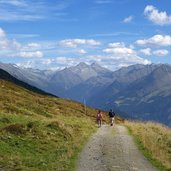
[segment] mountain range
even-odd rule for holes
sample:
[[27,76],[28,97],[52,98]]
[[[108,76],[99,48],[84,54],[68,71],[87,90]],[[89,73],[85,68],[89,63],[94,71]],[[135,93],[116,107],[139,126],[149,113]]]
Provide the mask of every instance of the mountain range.
[[116,71],[111,71],[95,63],[88,65],[84,63],[81,63],[75,66],[58,71],[42,70],[33,69],[29,68],[20,68],[12,64],[8,64],[0,63],[0,68],[6,71],[15,77],[23,81],[41,89],[45,91],[58,96],[75,100],[86,104],[90,106],[107,110],[111,108],[125,117],[144,120],[148,120],[157,121],[171,126],[171,66],[167,64],[162,64],[140,65],[141,64],[133,65],[128,67],[124,67]]

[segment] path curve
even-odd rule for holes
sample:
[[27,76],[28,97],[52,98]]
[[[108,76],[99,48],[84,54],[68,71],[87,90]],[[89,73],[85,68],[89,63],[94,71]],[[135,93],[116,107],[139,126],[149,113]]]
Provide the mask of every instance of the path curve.
[[98,129],[97,133],[94,134],[85,147],[80,155],[77,166],[77,171],[157,171],[157,169],[153,167],[141,153],[136,146],[134,142],[132,137],[129,135],[127,130],[124,126],[118,125],[111,127],[107,125],[103,125],[102,127]]

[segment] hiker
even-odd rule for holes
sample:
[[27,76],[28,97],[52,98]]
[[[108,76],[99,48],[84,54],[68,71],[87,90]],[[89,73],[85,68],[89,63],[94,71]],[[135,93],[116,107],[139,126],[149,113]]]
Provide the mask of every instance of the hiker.
[[102,123],[103,116],[101,111],[99,110],[97,114],[97,119],[98,127],[101,127]]
[[113,112],[111,108],[109,112],[110,121],[110,125],[113,126],[114,119],[115,115],[114,110]]

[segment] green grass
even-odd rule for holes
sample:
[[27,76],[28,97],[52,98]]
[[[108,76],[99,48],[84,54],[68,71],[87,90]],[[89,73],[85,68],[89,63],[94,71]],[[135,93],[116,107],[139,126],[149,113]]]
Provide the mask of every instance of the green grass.
[[82,104],[70,101],[45,95],[38,94],[25,89],[10,82],[0,80],[0,169],[6,170],[41,171],[71,171],[75,169],[77,159],[78,155],[92,133],[96,131],[97,126],[95,120],[97,110],[89,108],[88,107],[86,115]]
[[[23,170],[70,170],[74,169],[75,161],[77,157],[78,153],[81,149],[83,145],[92,132],[96,130],[90,119],[85,121],[85,118],[74,118],[75,120],[74,122],[71,117],[67,119],[62,117],[58,117],[58,119],[54,119],[42,120],[21,117],[9,115],[8,116],[10,123],[1,123],[0,148],[0,157],[1,159],[0,164],[3,168],[8,170],[12,168],[18,170],[18,169]],[[17,123],[23,126],[21,127],[17,127]],[[14,129],[7,129],[10,125]],[[3,119],[5,115],[0,115]],[[65,122],[62,118],[66,120]],[[19,131],[22,129],[24,131]]]
[[132,135],[133,135],[135,143],[136,143],[143,154],[151,163],[161,171],[167,171],[171,170],[171,144],[170,146],[171,138],[171,130],[168,128],[162,125],[154,123],[149,123],[131,122],[126,122],[126,125],[131,136]]

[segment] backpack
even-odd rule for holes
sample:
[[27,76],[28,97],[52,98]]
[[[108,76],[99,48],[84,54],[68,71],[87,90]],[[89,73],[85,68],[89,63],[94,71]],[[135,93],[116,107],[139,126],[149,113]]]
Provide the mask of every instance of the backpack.
[[109,113],[109,117],[114,117],[115,115],[115,113],[111,111]]

